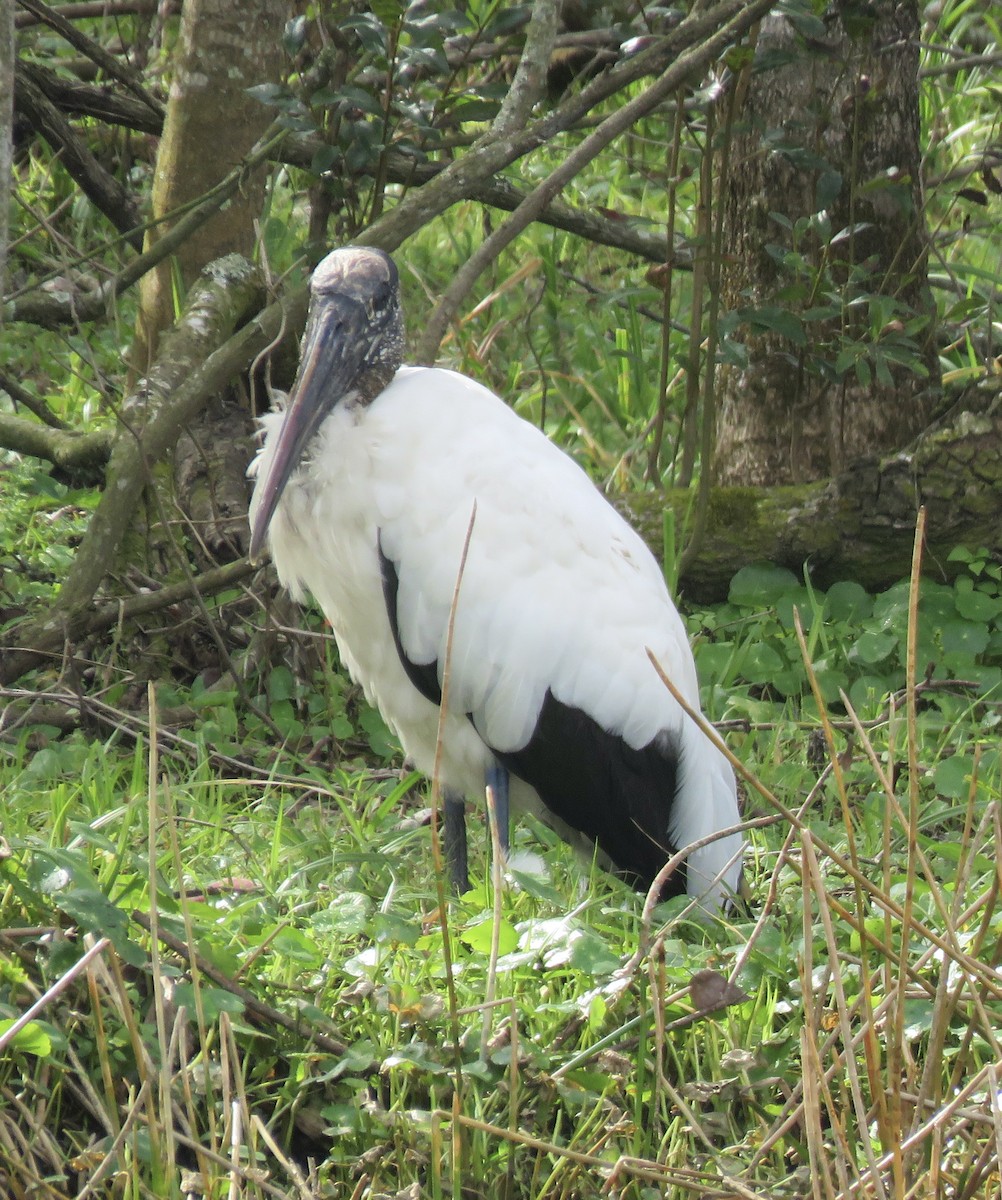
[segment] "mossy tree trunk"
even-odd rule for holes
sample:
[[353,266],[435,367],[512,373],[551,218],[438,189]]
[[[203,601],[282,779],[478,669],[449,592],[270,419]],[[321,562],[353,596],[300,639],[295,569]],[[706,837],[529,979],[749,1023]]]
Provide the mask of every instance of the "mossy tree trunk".
[[[799,576],[806,568],[814,582],[823,587],[842,579],[852,579],[872,590],[883,589],[909,573],[919,507],[927,509],[925,571],[945,578],[951,573],[947,558],[956,546],[984,547],[1002,557],[1002,413],[999,409],[997,385],[992,380],[952,421],[924,432],[907,447],[883,456],[858,459],[844,471],[824,480],[770,487],[717,486],[710,490],[706,524],[699,550],[681,577],[680,588],[688,598],[711,603],[726,597],[731,578],[743,566],[757,561],[785,566]],[[657,554],[662,540],[664,505],[674,510],[677,527],[684,530],[692,514],[691,492],[678,488],[663,496],[643,493],[625,497],[620,505]]]
[[927,425],[941,384],[933,335],[934,310],[926,280],[927,244],[919,176],[918,59],[919,19],[915,0],[876,0],[867,6],[838,4],[817,27],[797,30],[784,18],[768,18],[759,34],[755,70],[747,80],[726,188],[721,294],[730,322],[718,387],[717,481],[744,485],[786,484],[838,475],[857,459],[904,446]]

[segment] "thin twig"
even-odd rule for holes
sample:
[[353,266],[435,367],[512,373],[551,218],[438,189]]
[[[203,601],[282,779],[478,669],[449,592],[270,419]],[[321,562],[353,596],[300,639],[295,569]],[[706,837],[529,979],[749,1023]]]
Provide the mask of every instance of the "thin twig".
[[450,716],[448,705],[453,644],[456,614],[471,541],[476,520],[477,506],[474,500],[461,552],[448,619],[442,677],[432,783],[433,820],[432,827],[432,839],[439,918],[450,1018],[453,1038],[455,1097],[461,1097],[463,1088],[462,1052],[458,1014],[459,1007],[455,980],[448,906],[444,878],[443,860],[439,835],[442,805],[440,772],[444,745],[446,724]]

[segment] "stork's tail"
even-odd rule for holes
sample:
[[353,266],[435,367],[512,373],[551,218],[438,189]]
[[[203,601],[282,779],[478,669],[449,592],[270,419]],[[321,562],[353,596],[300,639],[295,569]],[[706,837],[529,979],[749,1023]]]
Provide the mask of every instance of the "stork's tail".
[[[698,842],[740,822],[735,776],[731,764],[693,720],[687,718],[683,733],[671,834],[673,843],[681,847]],[[718,909],[738,891],[741,877],[742,837],[736,832],[716,839],[692,852],[687,859],[687,890],[689,895],[699,897],[706,908]]]

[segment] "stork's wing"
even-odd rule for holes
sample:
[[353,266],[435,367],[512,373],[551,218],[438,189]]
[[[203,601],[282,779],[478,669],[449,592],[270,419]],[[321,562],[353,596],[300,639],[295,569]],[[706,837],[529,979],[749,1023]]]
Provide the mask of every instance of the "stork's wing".
[[[467,715],[484,741],[515,774],[533,787],[551,813],[595,839],[619,868],[649,883],[670,852],[669,838],[689,830],[672,809],[685,745],[696,735],[647,658],[649,646],[688,699],[697,703],[695,673],[685,633],[651,553],[572,462],[489,393],[462,376],[423,371],[408,395],[406,372],[379,400],[366,420],[389,422],[373,478],[381,481],[379,546],[384,599],[397,650],[411,683],[428,699],[439,704],[448,656],[448,708]],[[390,425],[410,424],[425,409],[410,438],[389,438]],[[449,617],[459,581],[450,654]],[[459,573],[467,534],[470,546],[460,580]],[[433,380],[435,401],[425,398]]]
[[[420,407],[429,408],[409,439],[373,436],[383,455],[374,465],[385,598],[399,649],[421,693],[437,700],[447,654],[451,606],[459,580],[449,667],[449,708],[469,715],[488,744],[502,753],[518,751],[528,743],[548,693],[639,749],[663,730],[678,728],[682,714],[646,657],[649,646],[686,697],[697,703],[695,672],[685,632],[650,551],[566,455],[479,385],[446,371],[413,372],[425,389],[434,381],[435,405],[406,394],[407,372],[381,396],[366,419],[396,425],[405,412],[410,425]],[[460,565],[468,533],[470,546],[460,581]]]

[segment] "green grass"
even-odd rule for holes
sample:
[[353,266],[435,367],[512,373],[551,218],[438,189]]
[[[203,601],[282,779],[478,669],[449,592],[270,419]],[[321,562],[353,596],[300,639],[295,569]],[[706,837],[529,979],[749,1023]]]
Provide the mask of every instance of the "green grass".
[[[893,593],[874,598],[840,589],[805,597],[794,580],[768,575],[736,581],[730,606],[695,615],[703,652],[719,650],[735,664],[707,701],[729,725],[728,741],[747,768],[749,912],[693,922],[675,900],[644,925],[638,898],[532,824],[517,829],[515,885],[493,893],[481,833],[472,894],[440,909],[423,784],[394,770],[334,769],[270,742],[250,718],[238,718],[245,772],[217,762],[202,732],[164,729],[152,744],[128,715],[106,743],[79,734],[47,742],[36,729],[4,753],[0,912],[0,1014],[9,1021],[47,993],[32,1022],[0,1055],[0,1169],[41,1195],[153,1195],[248,1196],[399,1194],[544,1196],[765,1195],[989,1195],[997,1180],[1000,983],[998,693],[973,693],[964,676],[997,669],[997,613],[979,654],[950,661],[887,704],[891,689],[908,681],[906,645],[942,634],[943,595],[927,587],[919,611]],[[850,686],[877,679],[883,696],[859,711],[826,696],[825,673],[797,663],[793,603],[803,615],[808,662],[823,662],[885,626],[895,639],[879,674],[850,652],[835,670]],[[717,1013],[694,1012],[687,985],[704,968],[734,979],[744,997]],[[992,569],[975,554],[955,597],[997,596]],[[788,666],[768,685],[746,668],[769,650]],[[305,748],[316,697],[296,696]],[[93,945],[102,947],[79,975],[78,963]]]

